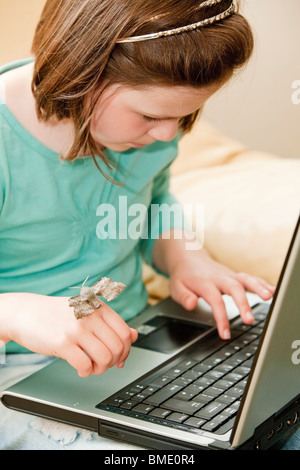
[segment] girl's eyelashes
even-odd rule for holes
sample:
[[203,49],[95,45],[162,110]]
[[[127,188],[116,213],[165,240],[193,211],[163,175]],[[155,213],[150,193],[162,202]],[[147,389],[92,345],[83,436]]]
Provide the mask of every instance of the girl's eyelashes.
[[148,116],[144,115],[142,117],[147,121],[156,122],[160,122],[163,120],[159,118],[155,118]]

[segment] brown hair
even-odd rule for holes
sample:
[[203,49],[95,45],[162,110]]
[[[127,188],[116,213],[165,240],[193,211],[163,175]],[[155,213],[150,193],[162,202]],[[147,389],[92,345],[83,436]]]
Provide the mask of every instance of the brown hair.
[[[36,100],[37,112],[40,119],[47,120],[54,115],[57,119],[72,118],[75,128],[75,138],[71,151],[63,157],[72,161],[79,155],[99,155],[108,166],[110,165],[101,148],[92,138],[90,131],[90,123],[94,107],[105,85],[119,84],[132,87],[140,87],[150,85],[174,85],[200,87],[216,84],[221,84],[231,77],[234,71],[246,63],[250,56],[253,48],[253,37],[248,22],[237,12],[225,19],[214,24],[183,33],[149,41],[116,44],[121,38],[167,30],[193,23],[218,14],[228,8],[233,3],[229,0],[223,0],[215,5],[199,9],[200,0],[47,0],[35,33],[32,49],[35,59],[35,66],[32,88]],[[183,133],[191,129],[198,113],[181,118],[180,127]],[[86,106],[87,99],[91,105]]]

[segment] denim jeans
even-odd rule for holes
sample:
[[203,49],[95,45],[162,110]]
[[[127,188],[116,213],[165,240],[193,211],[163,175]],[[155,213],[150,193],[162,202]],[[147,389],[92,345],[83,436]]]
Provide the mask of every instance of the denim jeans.
[[[109,450],[141,450],[140,447],[101,437],[97,433],[81,429],[65,424],[34,416],[8,409],[0,403],[0,450]],[[47,357],[34,354],[18,355],[7,355],[5,364],[0,366],[0,392],[19,380],[42,367],[52,360]],[[288,450],[300,450],[300,428],[291,434],[287,438],[277,443],[273,449]]]

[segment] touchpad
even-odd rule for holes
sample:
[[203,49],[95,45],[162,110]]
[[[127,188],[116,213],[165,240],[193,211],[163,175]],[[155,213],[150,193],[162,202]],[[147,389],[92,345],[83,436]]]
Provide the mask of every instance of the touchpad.
[[196,338],[207,330],[208,326],[191,323],[165,316],[158,316],[138,328],[139,336],[133,346],[169,354],[183,347],[188,343]]

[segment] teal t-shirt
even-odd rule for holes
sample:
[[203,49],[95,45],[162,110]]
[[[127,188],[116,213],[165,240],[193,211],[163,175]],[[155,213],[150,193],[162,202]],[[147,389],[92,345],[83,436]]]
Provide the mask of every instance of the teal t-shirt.
[[[146,305],[148,296],[142,281],[142,260],[152,263],[152,248],[158,236],[162,231],[180,223],[169,220],[168,208],[177,201],[169,192],[170,166],[177,154],[177,138],[168,143],[157,142],[142,149],[134,149],[121,153],[106,150],[107,157],[116,163],[117,169],[108,170],[99,157],[98,162],[106,173],[120,184],[113,184],[100,173],[91,157],[78,158],[75,162],[62,161],[59,155],[43,145],[24,128],[9,110],[5,103],[0,102],[0,293],[13,292],[28,292],[53,296],[72,296],[78,293],[69,287],[80,286],[88,276],[87,285],[91,285],[103,276],[125,283],[127,288],[109,305],[126,320],[135,317]],[[24,65],[24,60],[0,68],[0,74],[12,68]],[[15,352],[23,349],[11,342],[7,347],[7,352]],[[140,230],[143,221],[145,231]],[[167,217],[161,217],[164,210]]]

